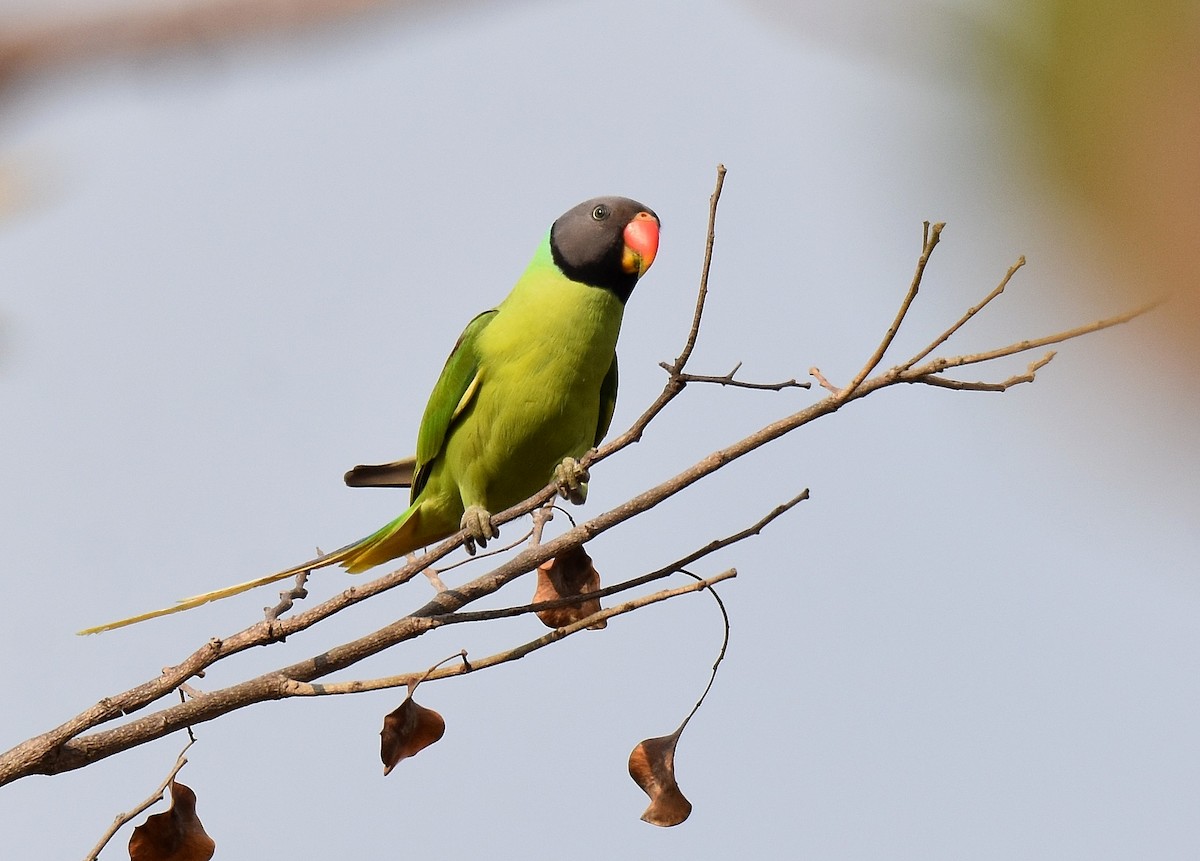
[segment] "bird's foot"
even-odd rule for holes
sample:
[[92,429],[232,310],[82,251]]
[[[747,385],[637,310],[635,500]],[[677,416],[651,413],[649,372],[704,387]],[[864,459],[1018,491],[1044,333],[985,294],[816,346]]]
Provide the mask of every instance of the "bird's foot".
[[574,504],[579,505],[585,502],[587,494],[587,483],[590,478],[590,474],[586,468],[580,466],[576,459],[572,457],[567,457],[555,468],[554,480],[560,495]]
[[464,544],[465,548],[470,555],[475,555],[477,545],[480,549],[486,547],[487,541],[499,536],[499,530],[492,525],[490,513],[481,505],[472,505],[467,507],[460,522],[460,528],[468,530],[469,534]]

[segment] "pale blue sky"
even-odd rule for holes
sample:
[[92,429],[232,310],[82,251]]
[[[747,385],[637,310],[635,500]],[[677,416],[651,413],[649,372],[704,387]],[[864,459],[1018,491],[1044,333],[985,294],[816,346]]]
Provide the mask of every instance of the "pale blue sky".
[[[812,364],[844,382],[873,350],[909,283],[924,218],[950,222],[898,351],[911,354],[988,291],[1021,252],[1030,262],[995,308],[952,346],[966,353],[1123,311],[1110,292],[1084,307],[1061,287],[1105,274],[1050,203],[1021,181],[1001,145],[1002,117],[977,91],[970,45],[945,27],[907,30],[896,13],[862,42],[827,22],[783,24],[756,3],[526,2],[437,14],[388,16],[266,50],[216,50],[39,80],[6,103],[0,156],[32,180],[38,199],[0,229],[0,502],[8,572],[0,742],[5,748],[178,661],[207,639],[252,624],[273,589],[105,636],[77,639],[75,629],[268,572],[368,533],[403,509],[406,495],[345,489],[346,467],[410,454],[425,398],[462,324],[504,296],[552,219],[593,194],[628,194],[655,208],[664,223],[659,259],[630,302],[620,346],[623,383],[614,428],[624,428],[657,392],[689,322],[715,165],[728,165],[708,317],[692,370],[770,380],[803,375]],[[684,826],[662,831],[638,821],[646,800],[624,771],[633,744],[673,729],[701,691],[722,636],[715,606],[700,595],[646,609],[501,669],[423,688],[421,701],[446,716],[446,738],[382,779],[376,733],[402,693],[269,704],[202,726],[183,775],[222,858],[325,857],[987,859],[1194,858],[1200,848],[1197,605],[1196,403],[1177,399],[1155,369],[1142,367],[1133,326],[1066,346],[1037,382],[997,396],[915,388],[880,393],[734,466],[590,548],[607,583],[638,574],[747,524],[806,486],[813,497],[764,534],[696,568],[741,572],[721,589],[734,620],[730,650],[713,692],[679,744],[677,772],[695,811]],[[10,858],[81,858],[107,824],[157,785],[184,742],[174,737],[67,776],[26,779],[0,792],[0,829]],[[694,387],[632,449],[597,469],[586,513],[595,513],[821,393],[754,393]],[[375,628],[426,598],[416,582],[278,648],[239,656],[198,684],[213,689]],[[457,626],[370,661],[347,679],[419,669],[463,647],[478,656],[541,634],[536,620],[487,629]],[[312,577],[314,598],[331,596],[353,581],[336,569]],[[522,579],[497,600],[522,604],[534,587]]]

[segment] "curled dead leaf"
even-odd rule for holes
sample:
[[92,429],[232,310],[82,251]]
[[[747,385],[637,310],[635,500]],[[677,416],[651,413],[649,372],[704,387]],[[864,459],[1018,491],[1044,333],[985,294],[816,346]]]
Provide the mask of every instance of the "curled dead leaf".
[[[534,603],[559,600],[598,590],[600,586],[600,577],[593,565],[592,560],[581,545],[566,550],[539,566],[537,587],[533,599]],[[599,598],[591,598],[572,605],[537,611],[537,616],[547,627],[556,628],[571,624],[601,610]],[[606,621],[602,620],[590,626],[591,630],[606,628]]]
[[145,822],[134,829],[128,848],[131,861],[210,861],[215,851],[215,843],[205,831],[196,813],[196,795],[188,786],[173,781],[170,786],[172,805],[169,811],[149,816]]
[[682,728],[671,735],[643,740],[631,752],[628,765],[630,776],[652,801],[640,818],[651,824],[666,827],[680,824],[688,818],[693,806],[679,789],[674,772],[674,753]]
[[381,759],[384,765],[384,776],[388,775],[401,760],[414,755],[440,739],[445,732],[445,721],[438,712],[421,706],[414,701],[410,694],[399,707],[385,717],[381,735]]

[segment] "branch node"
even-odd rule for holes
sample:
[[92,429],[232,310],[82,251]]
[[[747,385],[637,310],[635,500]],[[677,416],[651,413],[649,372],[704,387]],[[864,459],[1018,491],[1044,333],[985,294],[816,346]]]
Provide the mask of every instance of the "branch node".
[[834,395],[841,395],[842,389],[831,383],[823,374],[818,367],[814,366],[809,368],[809,374],[815,378],[820,386]]
[[807,389],[811,387],[811,383],[798,381],[794,378],[775,383],[760,383],[737,380],[735,376],[743,363],[739,361],[732,370],[723,375],[700,375],[677,373],[663,363],[659,364],[668,370],[683,385],[690,383],[710,383],[739,388],[758,390],[780,391],[786,388],[802,388]]
[[285,613],[293,607],[295,601],[307,598],[309,593],[305,586],[310,572],[306,570],[298,573],[295,579],[295,585],[290,589],[279,593],[279,601],[274,607],[264,607],[265,618],[269,622],[276,622],[284,612]]

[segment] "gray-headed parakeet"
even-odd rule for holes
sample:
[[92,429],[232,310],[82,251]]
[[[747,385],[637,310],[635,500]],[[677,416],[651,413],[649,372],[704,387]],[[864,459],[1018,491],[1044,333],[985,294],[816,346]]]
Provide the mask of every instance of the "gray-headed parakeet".
[[498,307],[472,319],[454,347],[431,394],[418,433],[416,457],[390,464],[356,467],[345,476],[351,486],[411,486],[410,506],[396,519],[365,538],[323,556],[265,577],[180,601],[178,605],[83,631],[94,633],[187,609],[309,570],[336,564],[358,573],[468,529],[473,542],[482,544],[495,535],[489,516],[526,499],[555,479],[564,495],[581,502],[586,490],[586,477],[575,461],[602,440],[612,419],[617,389],[616,345],[626,301],[657,253],[660,224],[653,211],[634,200],[602,196],[577,205],[556,220],[511,292]]

